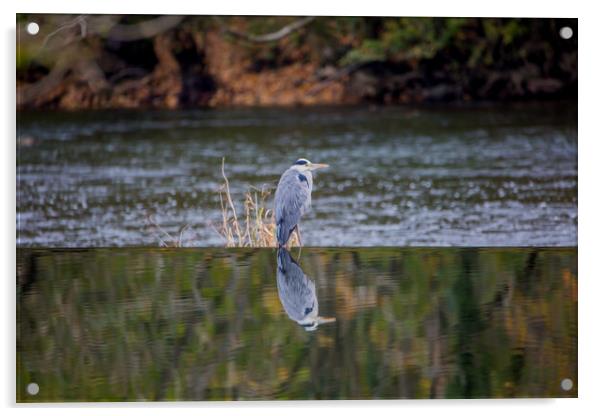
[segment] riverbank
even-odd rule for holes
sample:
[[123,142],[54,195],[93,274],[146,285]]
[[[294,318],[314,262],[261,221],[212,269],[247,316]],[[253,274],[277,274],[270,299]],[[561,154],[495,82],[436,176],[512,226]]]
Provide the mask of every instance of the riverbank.
[[[314,18],[272,17],[267,18],[235,17],[226,19],[201,16],[166,16],[142,21],[140,16],[100,16],[71,18],[63,16],[63,20],[45,22],[46,35],[35,39],[25,34],[19,35],[17,75],[18,109],[48,108],[73,110],[84,109],[291,106],[446,102],[540,100],[577,97],[577,58],[576,19],[473,19],[320,17]],[[576,29],[573,39],[562,39],[557,31],[567,23]],[[20,15],[23,21],[50,19],[46,16]],[[64,28],[56,34],[50,30],[55,27]],[[85,37],[81,26],[86,21]],[[148,27],[160,27],[153,33]]]

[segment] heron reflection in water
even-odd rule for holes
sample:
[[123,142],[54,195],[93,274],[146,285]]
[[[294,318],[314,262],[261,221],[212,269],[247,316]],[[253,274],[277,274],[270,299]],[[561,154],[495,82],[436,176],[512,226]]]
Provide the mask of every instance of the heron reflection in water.
[[303,327],[307,331],[315,331],[320,324],[335,322],[337,318],[327,318],[319,316],[318,301],[316,294],[315,284],[311,279],[306,276],[301,268],[285,248],[280,247],[277,252],[277,284],[279,297],[282,305],[289,317]]

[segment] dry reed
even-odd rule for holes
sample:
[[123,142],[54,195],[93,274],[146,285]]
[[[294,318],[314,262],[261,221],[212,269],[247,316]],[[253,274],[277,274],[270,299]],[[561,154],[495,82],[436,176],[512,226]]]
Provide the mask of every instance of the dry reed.
[[[265,184],[261,188],[251,187],[244,195],[243,214],[239,217],[231,195],[230,184],[225,172],[225,158],[223,158],[221,168],[223,183],[218,189],[222,221],[218,224],[211,224],[214,229],[225,241],[225,247],[278,247],[275,235],[275,223],[273,210],[268,207],[268,201],[272,193]],[[173,236],[159,225],[153,215],[149,213],[146,217],[149,226],[153,229],[161,247],[184,247],[184,233],[190,228],[190,224],[184,224],[178,231],[177,236]],[[288,246],[299,246],[298,234],[293,234],[290,238]]]
[[[214,229],[224,238],[227,247],[277,247],[275,235],[275,223],[273,210],[267,207],[272,192],[265,185],[260,188],[252,187],[245,193],[243,205],[244,213],[239,217],[232,199],[228,179],[225,173],[225,160],[223,157],[221,170],[223,182],[218,191],[222,216],[221,224]],[[295,233],[289,241],[289,246],[299,246],[297,236]]]
[[184,247],[184,233],[190,228],[190,224],[185,224],[179,228],[177,238],[173,236],[159,225],[155,219],[153,214],[148,213],[146,217],[149,226],[156,232],[156,236],[159,241],[159,245],[162,247]]

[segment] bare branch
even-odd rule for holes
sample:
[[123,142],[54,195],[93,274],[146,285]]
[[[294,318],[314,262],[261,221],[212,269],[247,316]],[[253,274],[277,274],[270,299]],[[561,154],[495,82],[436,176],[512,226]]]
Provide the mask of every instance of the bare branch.
[[272,33],[257,35],[247,33],[228,28],[220,17],[214,15],[213,19],[217,21],[224,32],[241,39],[252,42],[258,43],[273,42],[281,39],[300,29],[315,20],[315,16],[304,17],[293,22]]
[[[153,214],[147,214],[146,218],[150,225],[155,228],[158,233],[156,236],[159,239],[160,245],[165,247],[176,246],[177,248],[177,240],[170,234],[161,227],[155,220]],[[161,233],[167,237],[168,242],[167,242],[161,238]]]
[[80,25],[80,37],[82,38],[86,37],[87,31],[87,24],[86,20],[88,17],[88,15],[80,15],[74,19],[60,26],[55,30],[50,33],[45,37],[40,50],[43,50],[54,36],[63,31]]
[[177,243],[178,243],[178,247],[183,247],[183,239],[184,233],[190,226],[190,224],[186,223],[186,224],[180,227],[179,233],[179,237]]

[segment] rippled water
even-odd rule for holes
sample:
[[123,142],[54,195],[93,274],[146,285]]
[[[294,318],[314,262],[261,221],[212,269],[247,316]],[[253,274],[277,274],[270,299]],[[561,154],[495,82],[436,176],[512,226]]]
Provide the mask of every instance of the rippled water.
[[509,106],[487,105],[464,107],[275,109],[60,113],[18,113],[18,245],[79,246],[157,245],[157,238],[146,229],[146,213],[156,213],[158,223],[173,234],[185,223],[192,225],[185,244],[197,246],[222,246],[223,242],[211,225],[221,220],[216,190],[221,182],[220,165],[223,156],[235,200],[240,207],[245,189],[264,186],[274,188],[281,173],[298,157],[331,164],[331,169],[321,172],[315,181],[313,210],[303,222],[305,244],[315,246],[436,245],[483,246],[516,245],[576,246],[577,212],[577,149],[576,106],[572,103]]
[[[540,397],[577,397],[577,248],[435,248],[413,248],[303,249],[298,264],[296,250],[289,254],[271,249],[17,249],[17,401],[197,400]],[[330,319],[316,327],[307,324],[314,315]],[[30,382],[39,385],[39,393],[33,397],[25,392]],[[560,387],[563,379],[571,379],[574,387],[566,392]]]

